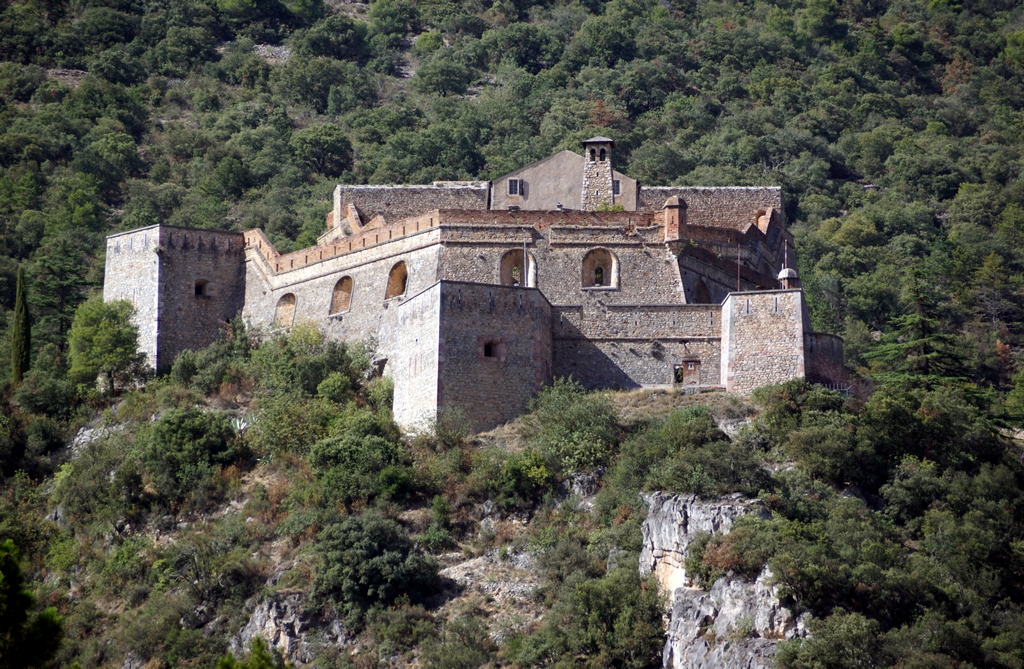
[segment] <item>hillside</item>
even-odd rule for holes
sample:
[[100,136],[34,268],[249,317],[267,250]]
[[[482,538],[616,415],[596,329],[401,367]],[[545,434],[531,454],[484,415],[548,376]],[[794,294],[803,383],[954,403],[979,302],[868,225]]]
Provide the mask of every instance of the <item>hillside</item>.
[[[1024,10],[1018,2],[889,2],[880,0],[517,2],[254,0],[7,1],[0,8],[0,347],[3,405],[0,420],[0,662],[15,666],[145,667],[278,666],[281,659],[244,649],[255,631],[287,650],[290,661],[323,667],[662,666],[664,592],[639,570],[648,493],[695,495],[702,504],[742,498],[764,512],[736,520],[730,533],[692,535],[681,567],[693,586],[754,582],[768,570],[781,603],[811,634],[777,644],[746,622],[723,637],[697,626],[710,649],[765,637],[779,667],[1024,667],[1024,473],[1019,429],[1023,422],[1024,188],[1020,172],[1024,134]],[[89,298],[102,283],[104,235],[156,223],[223,229],[262,228],[280,252],[311,245],[322,231],[333,185],[493,178],[597,134],[616,138],[616,168],[647,185],[781,185],[816,329],[843,335],[856,398],[793,382],[740,399],[655,393],[588,393],[559,382],[536,398],[531,413],[491,433],[471,435],[458,413],[444,414],[430,434],[402,435],[391,419],[388,381],[372,378],[365,342],[331,343],[305,325],[282,337],[233,325],[224,341],[180,357],[169,374],[154,379],[138,363],[126,314]],[[19,267],[23,272],[29,325],[16,308]],[[19,571],[34,600],[19,597]]]

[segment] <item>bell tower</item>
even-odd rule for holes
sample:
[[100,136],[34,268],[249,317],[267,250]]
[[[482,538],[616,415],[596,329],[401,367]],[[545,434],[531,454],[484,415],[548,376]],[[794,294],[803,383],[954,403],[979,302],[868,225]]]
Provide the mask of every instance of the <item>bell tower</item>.
[[592,211],[597,209],[600,204],[615,205],[616,196],[614,189],[612,159],[613,139],[597,136],[582,142],[585,156],[584,169],[582,185],[581,209],[585,211]]

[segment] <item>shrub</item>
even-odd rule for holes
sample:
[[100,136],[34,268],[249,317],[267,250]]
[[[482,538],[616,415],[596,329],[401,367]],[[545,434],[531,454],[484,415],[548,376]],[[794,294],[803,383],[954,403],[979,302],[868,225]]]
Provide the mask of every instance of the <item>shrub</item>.
[[260,455],[271,453],[306,453],[312,444],[328,435],[330,421],[337,416],[337,408],[331,403],[319,398],[311,399],[295,393],[277,393],[259,399],[254,422],[245,433],[245,441],[255,454]]
[[428,669],[476,669],[487,665],[493,661],[498,648],[490,638],[487,628],[478,616],[470,614],[462,614],[444,626],[440,637],[427,640],[423,647],[424,667]]
[[641,579],[635,567],[622,566],[600,579],[575,581],[567,585],[567,596],[556,603],[537,632],[529,636],[516,639],[510,644],[510,653],[518,664],[526,666],[626,667],[635,669],[660,667],[664,636],[662,625],[663,604],[654,581]]
[[617,416],[608,399],[600,395],[587,393],[581,385],[569,379],[556,379],[554,384],[543,389],[537,398],[531,401],[530,408],[533,413],[528,422],[527,435],[532,445],[546,455],[550,456],[561,470],[568,472],[582,472],[589,471],[605,463],[617,441]]
[[311,595],[315,603],[322,607],[330,607],[345,616],[348,625],[358,627],[369,609],[379,605],[387,606],[404,596],[415,602],[433,593],[437,589],[439,565],[435,560],[418,552],[402,527],[373,509],[325,527],[317,537],[317,573],[312,584]]
[[323,483],[328,496],[345,504],[383,494],[393,498],[407,495],[412,484],[412,474],[404,468],[405,452],[390,424],[383,426],[379,418],[366,410],[352,410],[340,418],[332,428],[332,436],[314,443],[309,452],[309,463]]
[[386,377],[381,377],[374,382],[367,393],[367,399],[373,408],[380,412],[391,410],[393,406],[394,384],[393,379]]
[[533,449],[528,449],[520,453],[509,454],[495,449],[481,452],[475,456],[471,476],[471,485],[493,499],[498,505],[507,510],[517,507],[532,506],[546,494],[554,489],[555,480],[542,455]]
[[144,463],[158,493],[172,500],[180,501],[210,484],[214,472],[221,466],[231,463],[240,453],[230,422],[221,414],[192,409],[188,410],[173,409],[160,418],[145,437],[142,449]]

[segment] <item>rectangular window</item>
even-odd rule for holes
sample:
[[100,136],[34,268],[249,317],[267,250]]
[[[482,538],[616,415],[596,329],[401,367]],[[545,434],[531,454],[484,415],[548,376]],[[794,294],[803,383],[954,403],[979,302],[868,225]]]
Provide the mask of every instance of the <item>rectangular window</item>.
[[508,192],[509,195],[518,195],[520,196],[524,194],[524,184],[523,180],[519,179],[510,179],[508,183],[509,187]]
[[613,195],[620,195],[620,191],[621,185],[620,180],[613,180]]

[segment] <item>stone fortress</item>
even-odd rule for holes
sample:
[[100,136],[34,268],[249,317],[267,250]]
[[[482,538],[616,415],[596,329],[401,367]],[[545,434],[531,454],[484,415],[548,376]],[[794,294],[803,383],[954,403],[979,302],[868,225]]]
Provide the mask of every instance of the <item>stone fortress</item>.
[[838,383],[844,378],[842,339],[812,330],[784,219],[781,189],[764,187],[645,187],[612,168],[613,140],[597,136],[583,143],[583,155],[566,150],[489,182],[437,182],[429,186],[337,186],[327,228],[316,246],[285,254],[276,251],[261,230],[229,232],[153,226],[108,237],[104,297],[134,302],[141,347],[156,368],[167,368],[180,351],[204,347],[216,339],[227,321],[240,313],[250,326],[280,330],[300,321],[314,321],[331,339],[374,340],[378,370],[395,381],[394,414],[399,424],[413,429],[427,425],[441,407],[458,406],[478,429],[492,428],[521,414],[532,396],[555,377],[571,377],[589,388],[681,387],[746,392],[758,386],[803,377],[815,382]]

